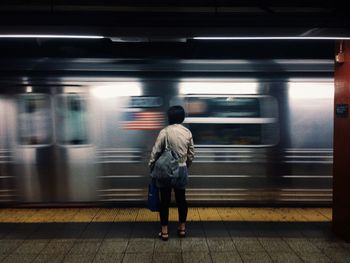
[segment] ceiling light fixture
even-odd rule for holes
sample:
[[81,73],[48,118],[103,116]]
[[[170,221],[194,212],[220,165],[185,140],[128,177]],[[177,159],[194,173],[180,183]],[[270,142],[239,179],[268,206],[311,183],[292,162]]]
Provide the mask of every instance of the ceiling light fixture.
[[104,37],[105,36],[86,35],[54,35],[36,34],[0,34],[0,38],[54,38],[73,39],[103,39]]
[[323,36],[315,37],[295,37],[277,36],[273,36],[275,37],[269,36],[257,36],[253,37],[194,37],[191,39],[198,40],[350,40],[350,37],[321,37]]

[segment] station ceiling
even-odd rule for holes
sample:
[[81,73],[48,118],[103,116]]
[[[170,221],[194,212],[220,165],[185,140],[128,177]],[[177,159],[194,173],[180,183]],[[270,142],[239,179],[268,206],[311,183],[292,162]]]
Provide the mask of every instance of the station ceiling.
[[268,1],[248,0],[235,1],[221,0],[128,0],[122,0],[116,1],[106,0],[3,0],[0,3],[0,34],[28,33],[57,34],[87,34],[102,35],[111,38],[115,41],[137,42],[156,41],[185,41],[190,38],[204,36],[336,36],[350,36],[350,21],[346,9],[336,1],[294,0],[290,1],[272,0]]
[[[253,41],[208,41],[194,39],[198,37],[262,37],[267,36],[316,37],[350,37],[350,21],[345,8],[334,1],[297,0],[291,1],[272,0],[268,1],[248,0],[235,1],[219,0],[123,0],[117,1],[102,0],[0,0],[0,36],[10,34],[87,35],[103,36],[103,39],[49,39],[43,38],[17,39],[0,38],[0,78],[10,74],[17,75],[33,74],[37,72],[57,71],[85,72],[121,72],[129,67],[132,71],[138,67],[143,71],[161,71],[164,66],[159,60],[165,61],[173,67],[166,71],[190,71],[213,72],[219,68],[228,73],[240,70],[242,63],[237,65],[238,60],[257,60],[242,71],[262,72],[260,64],[266,65],[266,61],[272,61],[270,65],[276,65],[275,60],[290,59],[303,66],[298,67],[299,72],[305,65],[313,71],[324,73],[333,71],[334,41],[306,41],[302,40],[276,41],[265,40]],[[310,65],[319,65],[318,60],[327,61],[319,68]],[[287,65],[277,63],[282,69]],[[221,65],[217,60],[221,60],[225,64]],[[216,65],[213,70],[209,65]],[[199,65],[196,60],[203,61]],[[211,60],[209,64],[202,63]],[[135,67],[135,63],[142,66]],[[288,69],[295,67],[289,65]]]

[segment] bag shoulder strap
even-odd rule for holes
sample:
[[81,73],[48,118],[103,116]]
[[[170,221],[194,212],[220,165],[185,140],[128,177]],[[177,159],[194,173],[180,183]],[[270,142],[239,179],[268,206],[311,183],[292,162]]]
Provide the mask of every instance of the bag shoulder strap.
[[165,137],[165,149],[169,149],[168,134],[167,129],[165,129],[165,134],[166,132]]

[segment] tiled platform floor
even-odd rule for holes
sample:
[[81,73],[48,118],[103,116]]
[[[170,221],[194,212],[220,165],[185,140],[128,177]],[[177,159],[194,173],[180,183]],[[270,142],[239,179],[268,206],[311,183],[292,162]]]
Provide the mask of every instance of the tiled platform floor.
[[0,209],[0,262],[168,262],[318,262],[350,262],[350,244],[334,237],[330,230],[331,210],[326,208],[318,209],[262,208],[191,208],[189,212],[188,235],[185,239],[176,238],[176,209],[171,210],[170,238],[168,242],[164,242],[156,238],[156,234],[159,229],[158,215],[144,209],[132,208],[97,208],[75,209]]

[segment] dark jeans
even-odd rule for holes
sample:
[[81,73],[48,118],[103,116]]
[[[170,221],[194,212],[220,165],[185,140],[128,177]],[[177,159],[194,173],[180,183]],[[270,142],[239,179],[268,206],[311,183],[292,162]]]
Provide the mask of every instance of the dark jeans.
[[169,207],[171,199],[171,190],[174,189],[176,202],[178,207],[179,221],[181,223],[185,223],[186,221],[188,209],[187,203],[185,195],[185,189],[174,188],[170,187],[163,187],[161,188],[160,189],[160,213],[161,225],[164,226],[168,225],[169,209]]

